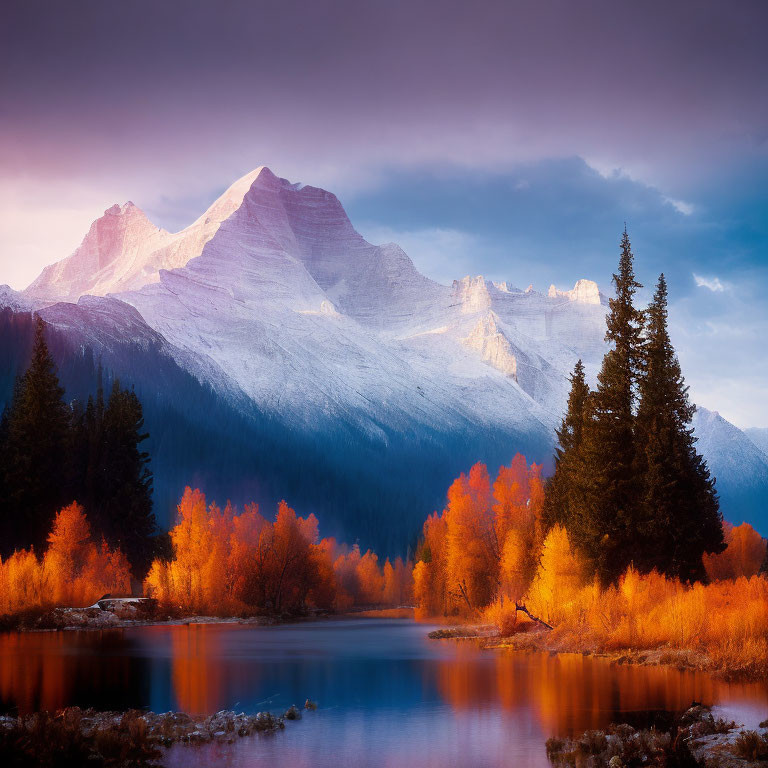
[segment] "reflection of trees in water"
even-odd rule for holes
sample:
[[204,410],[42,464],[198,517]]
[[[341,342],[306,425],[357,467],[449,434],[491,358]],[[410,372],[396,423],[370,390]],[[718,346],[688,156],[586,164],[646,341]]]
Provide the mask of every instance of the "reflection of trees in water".
[[627,716],[623,713],[683,709],[693,700],[732,702],[763,711],[768,708],[767,684],[726,684],[702,674],[657,667],[609,664],[606,660],[576,655],[482,651],[471,643],[433,644],[427,654],[410,657],[409,646],[390,646],[388,630],[360,625],[357,630],[329,625],[324,630],[313,626],[260,629],[223,625],[159,626],[133,630],[0,634],[0,710],[27,712],[73,705],[110,709],[152,706],[159,710],[174,708],[204,714],[233,706],[249,711],[284,708],[308,697],[319,700],[322,706],[363,713],[416,711],[441,699],[458,712],[484,716],[499,712],[508,729],[516,722],[547,735],[577,733]]
[[0,696],[3,710],[10,711],[17,710],[22,713],[45,709],[55,709],[66,705],[71,691],[71,682],[67,667],[68,660],[62,652],[66,637],[59,633],[34,634],[8,633],[0,636]]
[[121,709],[146,706],[145,689],[148,683],[148,671],[144,660],[127,655],[126,650],[130,645],[121,631],[101,631],[0,634],[0,711],[25,713],[42,710],[53,710],[74,705],[104,709]]
[[601,728],[629,713],[684,710],[693,700],[707,702],[740,698],[768,702],[768,696],[764,688],[750,684],[732,685],[714,680],[703,673],[673,669],[668,667],[612,664],[606,660],[572,654],[483,652],[467,642],[458,645],[455,659],[439,664],[438,682],[441,695],[457,712],[501,707],[508,711],[530,709],[546,734],[571,734],[594,728]]
[[221,633],[218,627],[201,624],[173,628],[171,632],[172,640],[172,678],[177,707],[181,711],[198,714],[205,714],[217,711],[221,706],[224,678],[220,648]]

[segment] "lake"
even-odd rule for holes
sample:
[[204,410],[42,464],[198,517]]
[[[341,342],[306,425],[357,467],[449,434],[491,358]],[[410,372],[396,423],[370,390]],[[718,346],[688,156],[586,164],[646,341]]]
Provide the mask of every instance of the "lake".
[[176,746],[168,754],[166,763],[175,768],[218,765],[236,768],[277,766],[333,768],[367,766],[394,768],[401,766],[446,767],[548,766],[543,743],[551,735],[572,735],[619,720],[645,724],[683,710],[694,700],[717,705],[723,714],[753,726],[768,715],[768,684],[728,684],[698,672],[615,664],[588,656],[480,650],[474,643],[426,639],[430,626],[404,619],[341,618],[324,621],[265,627],[231,624],[141,627],[115,630],[0,634],[0,710],[26,712],[74,705],[102,709],[140,708],[208,713],[223,709],[282,712],[292,703],[301,706],[307,697],[317,701],[320,707],[274,736],[243,739],[232,745]]

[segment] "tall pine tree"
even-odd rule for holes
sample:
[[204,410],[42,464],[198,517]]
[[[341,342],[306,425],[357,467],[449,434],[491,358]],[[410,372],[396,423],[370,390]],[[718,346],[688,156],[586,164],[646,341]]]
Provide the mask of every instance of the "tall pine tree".
[[618,272],[612,276],[617,295],[609,301],[606,340],[611,347],[604,357],[597,388],[587,399],[583,436],[576,472],[578,486],[574,492],[577,514],[572,516],[571,537],[591,563],[604,584],[615,580],[632,560],[635,545],[638,485],[634,472],[634,409],[641,358],[642,315],[634,306],[634,296],[640,285],[635,279],[631,247],[626,228],[622,237]]
[[571,387],[566,413],[560,428],[557,432],[558,444],[555,450],[555,472],[548,482],[542,512],[542,522],[547,530],[557,523],[571,530],[573,517],[576,513],[574,506],[575,490],[577,482],[576,473],[578,465],[578,457],[582,441],[585,412],[589,389],[585,379],[585,373],[582,361],[578,360],[570,377]]
[[148,453],[141,450],[140,444],[150,436],[144,430],[143,408],[135,392],[121,389],[116,380],[104,412],[104,438],[103,468],[107,481],[100,504],[100,514],[103,520],[103,530],[114,546],[119,546],[127,555],[137,575],[147,571],[153,555],[153,535],[157,533],[156,521],[152,508],[152,488],[153,478],[149,466],[150,458]]
[[70,501],[70,412],[63,400],[64,391],[60,385],[54,363],[45,340],[45,322],[37,317],[33,350],[29,368],[17,383],[4,428],[2,466],[4,494],[0,501],[0,519],[2,527],[0,549],[5,556],[14,549],[35,546],[38,550],[42,548],[56,512]]
[[636,564],[645,570],[655,569],[686,581],[704,578],[702,554],[722,551],[725,546],[717,496],[705,462],[696,450],[691,422],[696,407],[690,403],[679,363],[668,333],[667,286],[663,273],[659,278],[653,300],[646,311],[645,333],[642,348],[644,369],[639,388],[640,398],[636,422],[636,447],[635,470],[643,488],[638,513]]

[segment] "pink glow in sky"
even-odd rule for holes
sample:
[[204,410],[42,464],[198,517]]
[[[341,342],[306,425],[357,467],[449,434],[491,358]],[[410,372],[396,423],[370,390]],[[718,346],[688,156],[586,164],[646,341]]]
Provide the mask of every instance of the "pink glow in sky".
[[202,2],[138,0],[128,4],[90,0],[61,4],[31,0],[6,2],[0,41],[0,85],[3,94],[0,127],[0,240],[4,255],[3,281],[21,288],[44,264],[73,250],[91,220],[112,203],[134,198],[140,206],[193,218],[224,184],[264,162],[285,176],[328,187],[344,195],[376,182],[383,169],[447,164],[496,171],[522,161],[578,155],[603,172],[618,168],[684,202],[713,166],[737,160],[765,146],[768,100],[758,97],[768,79],[762,45],[768,10],[762,3],[668,2],[446,2]]

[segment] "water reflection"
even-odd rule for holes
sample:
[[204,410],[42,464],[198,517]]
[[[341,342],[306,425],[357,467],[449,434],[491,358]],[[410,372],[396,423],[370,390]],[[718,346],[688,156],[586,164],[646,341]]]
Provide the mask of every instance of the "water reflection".
[[600,727],[626,713],[679,712],[695,700],[712,703],[716,700],[715,683],[706,675],[664,668],[614,664],[578,654],[495,653],[491,663],[479,663],[480,657],[489,655],[469,645],[458,648],[455,658],[439,664],[439,684],[441,696],[455,711],[499,708],[509,711],[532,708],[544,731],[560,734],[577,732]]
[[40,710],[53,710],[72,705],[93,707],[103,709],[132,707],[145,698],[148,687],[148,672],[146,660],[132,652],[132,643],[120,629],[94,632],[0,633],[0,711],[25,713]]
[[172,646],[172,672],[173,686],[178,709],[193,713],[203,713],[214,712],[221,708],[219,704],[224,700],[222,686],[224,682],[221,668],[224,660],[221,650],[220,635],[211,625],[200,625],[183,628],[181,632],[171,632]]
[[[731,711],[763,719],[768,712],[766,685],[730,685],[698,673],[663,668],[613,664],[593,657],[483,651],[471,644],[426,640],[427,627],[402,620],[355,619],[276,627],[225,625],[162,626],[95,632],[0,634],[0,710],[25,712],[74,705],[113,709],[133,707],[208,713],[224,708],[279,711],[308,697],[319,700],[321,709],[273,740],[238,744],[220,754],[201,751],[198,765],[215,764],[219,759],[236,766],[303,764],[336,768],[342,765],[398,766],[407,765],[542,765],[543,743],[548,736],[573,734],[621,719],[640,722],[647,712],[678,712],[695,700],[728,705]],[[188,766],[189,752],[169,757],[170,764]]]

